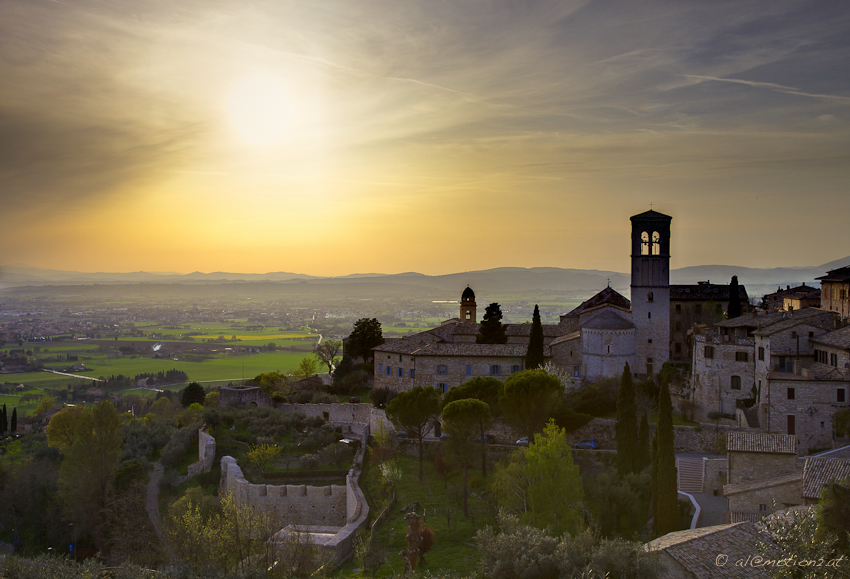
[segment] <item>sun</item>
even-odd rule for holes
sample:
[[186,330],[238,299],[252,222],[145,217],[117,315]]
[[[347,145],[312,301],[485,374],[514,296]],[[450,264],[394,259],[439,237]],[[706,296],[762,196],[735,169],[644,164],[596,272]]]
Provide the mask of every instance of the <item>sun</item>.
[[231,124],[241,140],[247,144],[257,146],[274,144],[285,138],[291,119],[291,112],[290,96],[284,83],[276,76],[266,73],[257,73],[239,80],[231,89],[227,103]]

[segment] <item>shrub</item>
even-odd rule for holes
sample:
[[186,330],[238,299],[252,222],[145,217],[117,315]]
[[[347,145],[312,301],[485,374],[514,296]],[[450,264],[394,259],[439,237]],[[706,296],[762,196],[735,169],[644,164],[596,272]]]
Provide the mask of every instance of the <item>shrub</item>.
[[573,408],[578,412],[598,417],[603,417],[616,411],[616,403],[618,388],[618,380],[613,377],[599,380],[567,393],[565,397],[565,404]]
[[369,395],[373,407],[382,408],[398,395],[394,390],[383,387],[379,387],[377,388],[372,388]]
[[202,425],[201,421],[184,427],[175,433],[163,449],[160,457],[160,461],[164,467],[169,468],[175,467],[181,461],[191,445],[197,443],[198,430]]

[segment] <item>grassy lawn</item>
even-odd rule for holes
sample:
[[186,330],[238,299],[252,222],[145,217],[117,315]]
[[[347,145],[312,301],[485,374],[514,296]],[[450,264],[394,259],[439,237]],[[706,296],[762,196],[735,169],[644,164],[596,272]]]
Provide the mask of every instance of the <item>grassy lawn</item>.
[[[486,490],[479,469],[469,471],[470,494],[468,499],[469,517],[463,517],[462,500],[462,473],[456,470],[449,475],[447,488],[437,475],[430,460],[424,462],[424,477],[421,483],[417,480],[418,464],[416,457],[399,454],[396,459],[403,472],[402,478],[397,485],[397,501],[389,516],[375,532],[375,540],[390,553],[388,564],[378,571],[378,577],[386,577],[403,572],[403,563],[396,553],[406,548],[405,535],[408,527],[403,517],[406,513],[398,512],[403,507],[418,501],[424,510],[425,522],[436,534],[436,543],[433,550],[426,555],[425,570],[451,569],[463,575],[476,570],[479,557],[477,549],[466,544],[474,544],[476,531],[485,526],[495,524],[496,502]],[[378,479],[378,468],[367,466],[361,479],[361,485],[366,487],[365,492],[376,504],[370,502],[371,518],[375,520],[386,505],[388,496]],[[350,576],[357,563],[350,562],[337,570],[336,577]]]
[[[673,426],[681,426],[700,427],[699,423],[685,420],[682,416],[677,414],[672,414]],[[650,422],[657,424],[658,420],[658,413],[656,412],[650,416]]]

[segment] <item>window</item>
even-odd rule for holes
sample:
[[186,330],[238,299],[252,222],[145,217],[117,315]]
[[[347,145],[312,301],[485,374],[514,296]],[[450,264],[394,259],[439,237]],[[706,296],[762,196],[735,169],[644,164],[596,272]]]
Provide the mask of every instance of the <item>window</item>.
[[399,367],[398,370],[398,377],[403,378],[404,376],[404,369],[401,367]]
[[500,375],[501,374],[501,370],[500,365],[491,365],[490,368],[490,374],[496,376]]
[[466,310],[465,315],[465,319],[467,320],[471,320],[471,312],[470,310]]
[[401,354],[399,356],[399,362],[403,362],[403,358]]
[[653,343],[653,342],[652,338],[649,338],[648,341],[649,344]]
[[386,375],[390,376],[391,374],[392,376],[392,368],[389,366],[387,366],[386,369]]
[[705,348],[704,357],[708,359],[713,359],[714,357],[714,350],[713,346],[705,346]]
[[654,300],[654,295],[651,291],[647,293],[647,301],[649,302],[653,302]]
[[748,352],[736,352],[736,362],[747,362],[748,360]]
[[681,314],[681,304],[676,304],[675,307],[675,311],[677,314]]
[[447,391],[448,387],[449,386],[445,383],[438,383],[438,388],[444,393]]
[[796,339],[797,337],[797,333],[796,331],[792,331],[791,333],[791,337],[792,339]]
[[383,364],[378,364],[378,374],[383,374]]
[[759,504],[759,511],[762,512],[766,512],[766,504]]
[[787,415],[787,434],[792,435],[796,435],[796,419],[795,415]]
[[466,365],[465,370],[466,370],[466,374],[467,376],[471,375],[472,366],[470,365]]
[[573,369],[573,376],[575,377],[579,377],[580,375],[580,366],[574,366]]
[[660,235],[657,231],[652,233],[652,255],[660,255]]
[[845,391],[843,388],[839,388],[838,390],[837,388],[837,396],[836,401],[839,403],[844,403],[846,400],[846,396]]
[[651,319],[651,312],[648,312],[648,319]]
[[732,376],[731,379],[731,389],[736,390],[741,390],[741,380],[740,376]]
[[517,373],[521,371],[521,366],[519,365],[512,365],[511,368],[511,373]]
[[759,347],[758,350],[758,360],[760,361],[764,361],[765,357],[765,351],[764,347]]
[[837,367],[838,365],[838,358],[837,354],[833,353],[830,353],[830,365]]
[[410,379],[414,379],[415,377],[415,369],[413,368],[412,367],[409,371],[409,377]]
[[653,358],[647,356],[646,361],[646,372],[647,376],[652,376],[653,374]]
[[681,354],[681,343],[677,343],[679,342],[675,343],[674,348],[676,354]]
[[790,400],[795,400],[795,388],[791,387],[787,387],[787,399]]
[[443,374],[441,375],[447,374],[447,365],[443,364],[441,364],[437,366],[437,374]]
[[811,331],[807,333],[809,338],[813,338],[814,337],[814,333],[815,332]]
[[649,255],[649,236],[647,232],[641,232],[641,255]]

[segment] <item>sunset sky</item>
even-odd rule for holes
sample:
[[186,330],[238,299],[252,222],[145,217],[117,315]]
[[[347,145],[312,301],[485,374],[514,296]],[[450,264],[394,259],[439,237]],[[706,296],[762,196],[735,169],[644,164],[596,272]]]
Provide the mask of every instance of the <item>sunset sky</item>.
[[628,270],[629,216],[652,208],[673,216],[672,266],[727,264],[757,267],[816,265],[850,255],[850,5],[846,2],[531,1],[347,0],[324,1],[0,0],[0,263],[82,271],[264,272],[286,271],[320,275],[415,271],[437,274],[505,266]]

